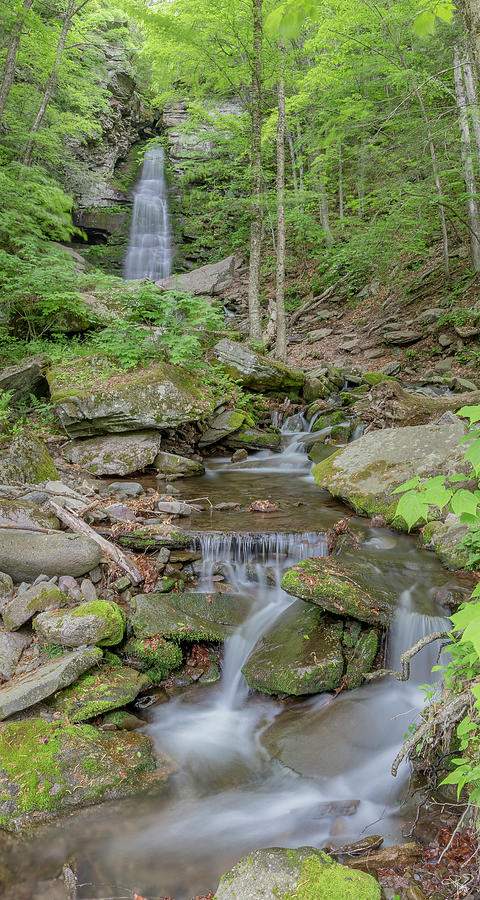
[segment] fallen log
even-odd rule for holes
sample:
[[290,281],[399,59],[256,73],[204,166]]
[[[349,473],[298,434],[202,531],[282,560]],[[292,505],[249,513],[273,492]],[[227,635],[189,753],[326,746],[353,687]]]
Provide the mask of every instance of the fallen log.
[[333,285],[331,285],[327,288],[319,295],[309,299],[293,312],[289,320],[289,325],[290,327],[296,323],[303,315],[319,303],[324,302],[332,296],[336,289],[341,283],[341,279]]
[[89,538],[97,543],[105,553],[117,563],[128,575],[134,585],[140,584],[143,579],[141,572],[118,547],[100,535],[83,520],[74,510],[61,506],[53,501],[48,501],[47,506],[56,515],[59,520],[73,531]]
[[352,408],[355,414],[366,424],[370,426],[369,431],[373,428],[413,426],[426,424],[432,422],[446,412],[456,412],[464,406],[476,405],[480,403],[480,391],[459,394],[440,397],[430,397],[420,394],[408,392],[396,382],[382,382],[377,385],[363,398],[355,403]]

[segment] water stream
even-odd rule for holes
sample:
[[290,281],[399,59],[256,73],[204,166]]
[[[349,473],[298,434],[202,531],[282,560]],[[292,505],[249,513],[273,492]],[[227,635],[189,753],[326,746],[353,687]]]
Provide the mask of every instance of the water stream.
[[[198,586],[212,588],[211,578],[219,564],[234,589],[251,600],[251,614],[225,646],[221,682],[208,686],[194,685],[166,703],[158,703],[145,710],[146,728],[160,750],[175,760],[179,768],[166,795],[107,805],[72,816],[66,829],[61,823],[43,828],[9,847],[9,859],[17,858],[19,867],[30,872],[55,868],[74,855],[82,883],[78,898],[116,896],[122,886],[148,897],[173,897],[184,900],[216,887],[221,874],[243,854],[256,847],[313,845],[359,839],[364,834],[382,834],[387,844],[402,841],[402,824],[412,818],[412,810],[405,804],[408,771],[405,764],[395,780],[389,770],[405,732],[423,707],[423,694],[418,686],[433,679],[429,672],[437,657],[433,646],[414,662],[411,682],[402,684],[389,677],[334,697],[329,694],[283,701],[249,692],[240,669],[259,636],[293,601],[280,588],[281,573],[302,558],[327,554],[324,531],[346,511],[315,487],[301,439],[305,423],[299,418],[284,427],[282,455],[262,452],[237,465],[224,458],[210,460],[204,476],[178,483],[181,498],[209,497],[212,503],[236,499],[244,509],[253,499],[276,499],[281,512],[269,516],[242,511],[198,512],[190,524],[201,536],[203,564]],[[388,661],[398,667],[400,653],[425,633],[444,627],[444,613],[432,599],[435,588],[456,583],[434,556],[418,549],[413,538],[386,530],[371,529],[365,519],[352,520],[362,540],[359,552],[371,565],[372,587],[386,585],[397,594],[397,613],[389,636]]]
[[142,169],[141,178],[134,194],[133,209],[129,246],[125,264],[125,279],[130,280],[137,280],[145,278],[155,281],[168,277],[171,271],[172,259],[171,232],[169,216],[167,188],[164,171],[164,150],[160,147],[154,147],[146,152]]

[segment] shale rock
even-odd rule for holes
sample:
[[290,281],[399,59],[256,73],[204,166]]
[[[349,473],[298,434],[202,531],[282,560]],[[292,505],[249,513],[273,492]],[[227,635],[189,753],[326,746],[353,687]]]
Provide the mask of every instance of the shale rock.
[[214,348],[215,357],[235,379],[239,380],[244,387],[248,387],[256,391],[263,391],[298,392],[302,388],[305,378],[304,373],[300,370],[292,369],[279,362],[256,353],[243,345],[223,338]]
[[28,708],[50,696],[58,690],[75,682],[79,676],[96,664],[102,657],[102,651],[97,648],[89,648],[67,653],[47,663],[8,682],[0,688],[0,719],[4,719],[12,714]]
[[89,673],[82,675],[76,683],[59,692],[55,696],[48,704],[53,711],[67,717],[73,723],[85,721],[103,713],[126,705],[134,700],[140,692],[150,684],[150,679],[134,669],[119,664],[106,666]]
[[65,606],[68,602],[68,598],[51,580],[33,585],[22,593],[17,594],[7,601],[2,611],[5,627],[10,631],[17,629],[27,622],[37,613]]
[[134,433],[101,436],[81,441],[72,441],[62,447],[62,453],[68,460],[85,468],[92,474],[97,476],[112,475],[122,476],[143,470],[147,466],[152,465],[160,449],[161,437],[159,433],[154,431],[139,431]]
[[175,290],[184,291],[198,295],[218,295],[231,285],[234,277],[236,257],[232,255],[219,262],[206,265],[184,274],[174,275],[160,281],[156,282],[156,286],[166,291]]
[[0,570],[10,575],[14,581],[31,581],[42,574],[50,576],[68,574],[77,577],[85,574],[97,566],[101,558],[101,551],[97,544],[88,537],[60,532],[49,534],[44,534],[18,530],[10,531],[0,529]]
[[199,442],[199,447],[202,448],[216,443],[234,432],[238,431],[244,423],[245,419],[245,413],[237,410],[226,410],[209,421],[207,429],[203,432]]
[[159,471],[160,475],[171,476],[176,475],[185,477],[203,474],[204,470],[204,466],[202,462],[174,454],[160,451],[155,458],[154,465]]
[[8,680],[12,678],[19,660],[25,648],[30,644],[32,639],[31,635],[22,633],[9,633],[4,629],[0,629],[0,680]]
[[49,512],[36,504],[19,500],[10,500],[0,499],[0,525],[7,526],[23,529],[41,529],[54,530],[59,529],[60,523],[54,514]]
[[58,474],[53,461],[44,443],[36,436],[27,432],[23,432],[15,437],[0,437],[0,483],[11,484],[39,483],[47,479],[58,478]]
[[33,394],[36,398],[48,395],[48,384],[44,372],[44,366],[39,362],[33,360],[16,366],[8,367],[0,371],[0,391],[9,392],[12,394],[10,402],[14,405],[28,399]]

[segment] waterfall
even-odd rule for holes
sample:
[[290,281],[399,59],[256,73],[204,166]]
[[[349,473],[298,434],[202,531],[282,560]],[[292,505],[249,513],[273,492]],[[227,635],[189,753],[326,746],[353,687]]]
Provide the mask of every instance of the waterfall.
[[172,253],[167,191],[164,170],[164,150],[160,147],[154,147],[145,154],[140,181],[135,191],[129,247],[125,263],[125,279],[130,280],[149,279],[153,281],[168,277],[171,271]]

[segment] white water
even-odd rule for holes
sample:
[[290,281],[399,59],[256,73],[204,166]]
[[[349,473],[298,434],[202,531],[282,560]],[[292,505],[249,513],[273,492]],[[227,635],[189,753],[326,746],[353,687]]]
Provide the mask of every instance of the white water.
[[149,149],[145,155],[140,182],[135,190],[129,247],[125,263],[125,279],[130,280],[149,279],[154,281],[169,277],[171,270],[172,259],[171,232],[169,217],[167,189],[164,171],[164,152],[161,147]]

